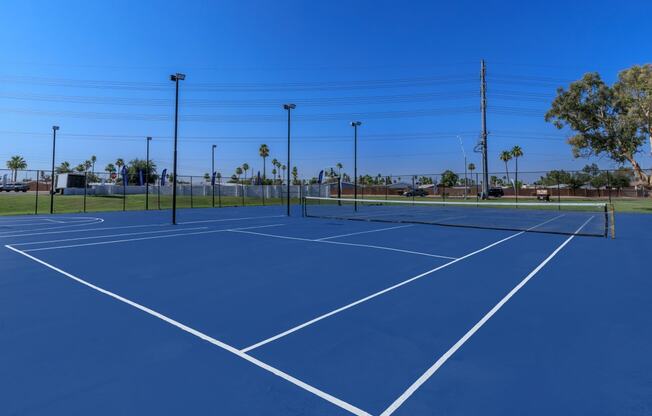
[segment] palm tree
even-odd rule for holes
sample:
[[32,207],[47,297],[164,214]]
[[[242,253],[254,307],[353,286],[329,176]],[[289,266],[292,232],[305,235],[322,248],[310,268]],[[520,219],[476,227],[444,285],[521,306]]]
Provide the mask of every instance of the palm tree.
[[83,164],[85,168],[85,171],[87,171],[93,166],[93,162],[90,160],[86,160]]
[[472,175],[473,173],[473,172],[476,168],[475,164],[473,163],[469,163],[468,165],[468,169],[471,173]]
[[92,155],[90,159],[90,160],[92,164],[92,171],[94,174],[95,168],[95,164],[97,160],[97,157],[94,155]]
[[84,172],[86,169],[86,167],[84,163],[79,163],[75,168],[76,171],[82,173],[80,172]]
[[336,165],[336,166],[338,170],[338,177],[341,177],[341,170],[343,167],[342,163],[338,162]]
[[276,181],[276,176],[277,172],[276,168],[274,168],[272,169],[272,173],[274,176],[274,184]]
[[210,181],[211,177],[209,174],[210,173],[205,173],[203,176],[204,181],[208,183]]
[[245,162],[242,166],[242,170],[244,171],[244,182],[242,183],[246,182],[247,178],[247,172],[249,169],[250,168],[248,164],[246,163]]
[[281,185],[283,182],[283,178],[285,178],[285,172],[287,168],[285,165],[281,165],[281,169],[283,173],[281,179]]
[[505,163],[506,175],[507,180],[508,184],[510,182],[509,177],[508,167],[508,163],[512,158],[512,153],[509,151],[502,151],[499,156],[499,159]]
[[122,158],[118,158],[115,163],[116,166],[118,171],[121,171],[121,169],[125,164],[123,159]]
[[9,168],[12,172],[12,177],[14,183],[17,179],[17,174],[18,170],[25,169],[27,168],[27,163],[23,157],[17,155],[11,157],[6,163],[7,168]]
[[293,179],[294,184],[296,185],[298,181],[298,170],[296,166],[292,168],[292,172],[291,172]]
[[[275,157],[271,162],[275,169],[274,170],[278,172],[279,164],[278,160]],[[272,173],[275,175],[274,178],[274,182],[276,182],[276,173]]]
[[259,154],[260,156],[263,160],[263,184],[266,178],[266,159],[269,155],[270,151],[268,146],[265,144],[261,144],[260,148],[259,149]]
[[59,167],[56,168],[56,172],[59,173],[64,173],[69,172],[71,171],[70,164],[69,162],[65,161],[61,163]]
[[235,174],[237,178],[237,182],[240,183],[240,176],[242,175],[243,171],[242,167],[237,167],[235,171]]
[[110,178],[112,174],[116,172],[116,168],[114,164],[112,163],[110,163],[106,165],[104,169],[109,175]]
[[518,179],[518,158],[522,156],[523,156],[523,151],[521,147],[517,145],[511,149],[511,154],[512,156],[515,160],[515,182],[514,186],[516,190]]

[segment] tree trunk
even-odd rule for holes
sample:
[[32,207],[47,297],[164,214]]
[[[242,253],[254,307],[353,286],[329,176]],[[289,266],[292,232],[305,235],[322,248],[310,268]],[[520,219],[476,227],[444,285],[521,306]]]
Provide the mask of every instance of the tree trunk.
[[626,155],[626,157],[632,166],[639,180],[649,189],[652,185],[652,176],[647,174],[641,167],[639,163],[635,160],[633,156]]

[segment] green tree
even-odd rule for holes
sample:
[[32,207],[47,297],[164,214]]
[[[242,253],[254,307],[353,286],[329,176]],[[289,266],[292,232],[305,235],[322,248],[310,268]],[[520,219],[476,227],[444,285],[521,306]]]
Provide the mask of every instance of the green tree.
[[295,165],[292,169],[291,174],[293,178],[293,181],[294,185],[298,185],[299,184],[298,177],[298,170],[296,166]]
[[265,144],[261,144],[260,148],[259,149],[259,154],[262,159],[263,159],[263,183],[265,182],[266,178],[266,158],[269,157],[270,151],[269,147]]
[[505,163],[506,177],[508,184],[510,181],[509,182],[508,162],[512,159],[512,155],[511,151],[501,151],[499,155],[499,159]]
[[104,169],[109,175],[110,176],[114,173],[116,172],[116,168],[114,164],[112,163],[110,163],[106,165]]
[[247,172],[250,168],[250,167],[247,162],[242,165],[242,169],[244,173],[244,179],[243,183],[246,183],[247,181]]
[[575,133],[568,139],[574,158],[584,157],[605,156],[620,164],[627,162],[631,165],[639,180],[649,187],[651,185],[652,177],[642,169],[636,157],[650,132],[652,117],[652,66],[646,65],[642,67],[633,67],[620,73],[618,81],[611,87],[605,84],[598,73],[587,73],[581,79],[571,83],[567,89],[561,88],[557,89],[557,95],[545,117],[546,121],[553,123],[559,130],[567,126]]
[[211,175],[209,173],[205,173],[203,176],[203,178],[206,183],[210,182],[211,178]]
[[516,182],[518,182],[518,159],[524,155],[523,151],[521,147],[517,145],[515,145],[511,150],[511,156],[514,158],[515,162],[515,186],[520,187]]
[[341,177],[341,169],[343,168],[343,164],[339,162],[336,165],[337,170],[338,168],[338,177]]
[[235,174],[237,179],[237,183],[240,183],[240,176],[241,176],[243,172],[243,168],[241,167],[237,167],[235,171]]
[[71,167],[70,162],[64,161],[55,169],[56,173],[64,173],[71,172]]
[[92,172],[95,172],[95,164],[97,160],[97,157],[94,155],[92,155],[90,159],[92,166]]
[[22,156],[16,155],[11,157],[6,163],[6,167],[11,170],[12,174],[12,181],[15,182],[17,181],[17,176],[18,170],[22,170],[27,168],[27,162]]
[[469,163],[468,166],[468,170],[469,170],[472,175],[474,173],[472,172],[476,170],[476,167],[474,163]]
[[442,174],[440,184],[446,187],[453,187],[458,183],[459,177],[459,176],[452,171],[450,170],[445,170]]
[[117,167],[118,172],[121,172],[122,167],[126,164],[122,158],[118,158],[115,163],[115,164]]
[[[128,176],[134,184],[138,183],[139,179],[139,171],[142,171],[143,173],[144,180],[150,183],[155,182],[158,178],[157,171],[157,167],[155,162],[151,160],[149,162],[149,170],[146,159],[132,159],[127,165]],[[147,172],[150,174],[147,177]]]
[[272,172],[274,179],[274,183],[276,182],[276,178],[277,172],[276,168],[274,168],[273,167]]
[[280,166],[282,171],[281,184],[282,184],[285,177],[285,172],[287,168],[285,165],[281,164],[281,166]]

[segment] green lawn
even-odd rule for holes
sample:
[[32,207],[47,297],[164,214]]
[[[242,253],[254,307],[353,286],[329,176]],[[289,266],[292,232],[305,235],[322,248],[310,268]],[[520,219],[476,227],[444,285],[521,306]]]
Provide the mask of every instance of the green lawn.
[[[145,194],[129,195],[123,200],[122,196],[86,196],[84,209],[84,196],[76,196],[56,195],[54,199],[54,213],[63,213],[95,212],[129,210],[145,210]],[[6,194],[0,193],[0,215],[35,214],[37,202],[35,193],[17,194]],[[191,201],[190,196],[177,196],[177,208],[205,208],[212,207],[212,196],[194,196]],[[262,198],[221,197],[221,206],[248,206],[263,205]],[[172,196],[161,196],[160,200],[156,195],[149,195],[149,209],[170,209],[172,205]],[[49,195],[44,193],[38,195],[38,213],[49,213],[50,201]],[[286,202],[278,198],[270,199],[265,198],[265,205],[280,205]],[[217,208],[220,204],[220,199],[217,195],[214,200]],[[298,203],[299,199],[293,199],[291,203]]]
[[[138,195],[129,195],[123,200],[122,196],[87,196],[85,212],[119,211],[124,209],[129,210],[145,210],[145,194]],[[36,207],[36,195],[32,193],[8,194],[0,193],[0,215],[34,214]],[[611,198],[616,212],[629,212],[652,213],[652,198]],[[84,212],[84,196],[75,196],[55,195],[54,213],[71,213]],[[177,200],[177,208],[205,208],[212,207],[212,196],[194,196],[191,201],[190,196],[179,196]],[[251,206],[262,205],[263,201],[259,198],[242,197],[221,197],[221,206]],[[172,196],[161,196],[160,201],[156,194],[149,196],[149,209],[170,209],[172,204]],[[50,196],[42,192],[38,197],[38,213],[49,213]],[[608,202],[608,199],[586,198],[562,198],[560,202]],[[265,205],[280,205],[285,202],[281,198],[265,199]],[[424,201],[441,201],[441,197],[416,197],[415,200]],[[389,200],[411,201],[411,198],[393,195],[388,197]],[[385,195],[364,195],[365,199],[385,199]],[[514,202],[514,198],[493,199],[492,201],[507,203]],[[532,198],[520,198],[519,202],[532,202],[537,200]],[[446,201],[465,201],[461,198],[447,198]],[[216,195],[215,206],[219,206],[220,199]],[[555,199],[549,203],[551,208],[555,207]],[[300,200],[293,198],[292,203],[297,204]],[[476,201],[473,197],[466,201]]]

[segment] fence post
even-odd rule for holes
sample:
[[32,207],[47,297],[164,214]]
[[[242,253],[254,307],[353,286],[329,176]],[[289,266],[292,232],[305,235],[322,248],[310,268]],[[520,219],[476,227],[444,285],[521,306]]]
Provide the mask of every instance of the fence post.
[[611,187],[612,189],[611,183],[610,172],[611,171],[607,170],[607,180],[608,198],[610,204],[612,202]]
[[123,177],[123,185],[122,183],[123,191],[123,211],[127,210],[126,209],[126,187],[129,181],[128,177],[128,173],[126,182]]
[[88,175],[86,170],[84,180],[84,186],[83,205],[83,212],[86,213],[86,201],[87,195],[88,179]]
[[158,189],[157,196],[157,202],[158,210],[162,209],[161,208],[160,201],[161,183],[161,178],[159,178],[159,181],[157,189]]
[[560,179],[558,175],[557,180],[557,188],[558,196],[557,194],[558,206],[558,210],[561,210],[561,206],[560,204],[561,200],[560,195],[561,197],[560,190]]
[[221,196],[221,176],[218,180],[218,203],[220,208],[222,207]]
[[38,205],[39,187],[39,176],[40,172],[41,171],[37,170],[36,175],[36,188],[35,207],[35,215],[38,215]]
[[191,208],[194,208],[193,197],[193,176],[190,176],[190,202]]

